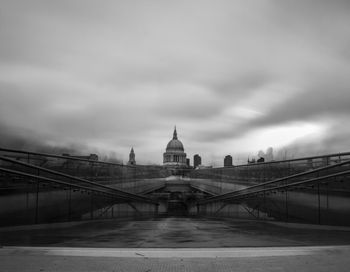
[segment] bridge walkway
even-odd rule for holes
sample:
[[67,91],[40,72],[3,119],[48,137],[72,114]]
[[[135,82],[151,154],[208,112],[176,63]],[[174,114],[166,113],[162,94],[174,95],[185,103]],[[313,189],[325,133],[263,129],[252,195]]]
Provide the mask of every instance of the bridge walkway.
[[12,228],[0,228],[0,270],[5,271],[22,271],[25,266],[27,271],[166,271],[329,271],[347,271],[350,264],[350,229],[337,227],[293,224],[278,224],[253,220],[245,220],[229,219],[223,220],[200,218],[171,217],[165,218],[125,221],[119,219],[56,224],[52,226],[46,225],[24,226]]

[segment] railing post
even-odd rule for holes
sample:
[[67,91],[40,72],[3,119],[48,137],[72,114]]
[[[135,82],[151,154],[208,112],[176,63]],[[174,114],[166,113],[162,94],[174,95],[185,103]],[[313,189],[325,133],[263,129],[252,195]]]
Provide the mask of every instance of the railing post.
[[90,218],[92,221],[93,217],[93,193],[91,190],[90,194],[91,192],[90,205]]
[[[38,178],[37,181],[36,192],[36,196],[35,213],[35,224],[39,223],[38,222],[39,208],[39,198],[40,182]],[[37,171],[37,176],[41,175],[40,174],[40,170]]]
[[321,224],[321,214],[320,199],[320,183],[318,180],[317,184],[318,200],[318,224]]
[[90,180],[93,181],[94,177],[93,172],[93,162],[89,162],[89,171],[87,171],[87,175],[88,175],[90,176],[85,178]]
[[69,199],[68,200],[68,221],[71,221],[71,193],[72,189],[70,185],[69,187],[69,190],[68,195]]
[[[265,211],[265,215],[267,213],[266,201],[266,197],[265,184],[263,187],[264,191],[263,192],[263,207]],[[266,216],[265,217],[265,219],[267,219]]]
[[288,207],[288,191],[286,187],[285,196],[286,210],[286,222],[290,221],[289,220]]
[[159,211],[159,204],[156,204],[155,216],[156,215],[158,215]]
[[39,223],[38,222],[38,218],[39,206],[39,196],[40,182],[41,181],[37,180],[36,189],[36,198],[35,213],[35,224]]
[[329,196],[328,187],[328,183],[326,183],[326,209],[327,213],[326,211],[327,217],[327,224],[329,220]]
[[26,208],[28,211],[29,207],[29,194],[31,190],[31,187],[29,183],[27,183],[26,186]]

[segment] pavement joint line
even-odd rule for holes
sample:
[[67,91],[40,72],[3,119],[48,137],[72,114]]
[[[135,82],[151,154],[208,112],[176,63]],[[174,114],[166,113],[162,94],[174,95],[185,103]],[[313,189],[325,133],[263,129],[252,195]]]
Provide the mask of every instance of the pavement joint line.
[[62,256],[81,257],[108,257],[131,258],[226,258],[259,257],[295,256],[310,255],[324,253],[335,250],[350,251],[350,245],[340,246],[307,246],[285,247],[246,247],[216,248],[130,248],[86,248],[64,247],[26,247],[6,246],[0,249],[0,255],[5,255],[9,256],[20,255]]

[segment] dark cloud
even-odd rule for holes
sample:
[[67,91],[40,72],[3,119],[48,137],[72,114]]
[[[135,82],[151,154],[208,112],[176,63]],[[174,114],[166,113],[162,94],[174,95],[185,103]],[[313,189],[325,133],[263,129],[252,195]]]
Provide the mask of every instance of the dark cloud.
[[[15,140],[11,145],[23,148],[25,141],[34,146],[36,142],[61,146],[81,145],[92,150],[115,151],[125,158],[133,145],[139,152],[139,160],[161,163],[161,155],[176,123],[188,154],[201,153],[205,157],[216,160],[228,152],[253,152],[273,146],[275,150],[289,145],[299,152],[309,145],[298,127],[323,131],[322,135],[307,134],[316,145],[309,150],[341,150],[349,148],[345,136],[349,131],[339,124],[339,120],[347,121],[350,81],[350,34],[349,1],[307,1],[294,2],[267,0],[250,3],[246,1],[178,1],[173,3],[161,1],[103,1],[12,1],[2,1],[0,15],[0,123],[7,136],[3,136],[2,144],[10,144],[11,134]],[[279,138],[290,138],[289,142],[282,142]],[[285,130],[294,137],[284,135]],[[275,145],[268,138],[275,138]]]

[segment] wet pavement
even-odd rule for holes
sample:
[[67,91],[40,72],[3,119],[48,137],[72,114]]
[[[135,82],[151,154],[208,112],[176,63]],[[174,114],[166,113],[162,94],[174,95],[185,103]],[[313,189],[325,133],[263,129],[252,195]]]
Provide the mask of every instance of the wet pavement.
[[169,217],[144,220],[123,221],[118,219],[110,220],[80,222],[72,224],[38,226],[19,228],[0,228],[0,246],[40,246],[73,247],[114,248],[211,248],[234,247],[269,247],[302,246],[337,245],[350,245],[350,228],[319,227],[310,225],[282,224],[250,220],[220,220],[183,217]]
[[198,271],[202,272],[225,271],[315,271],[319,272],[338,271],[347,271],[350,266],[350,228],[278,223],[236,219],[226,220],[180,217],[170,217],[144,220],[115,220],[92,221],[46,225],[26,226],[0,229],[0,271],[14,272],[21,271],[46,271],[55,272],[62,271],[77,272],[104,271],[117,272],[132,271],[136,272],[173,271]]

